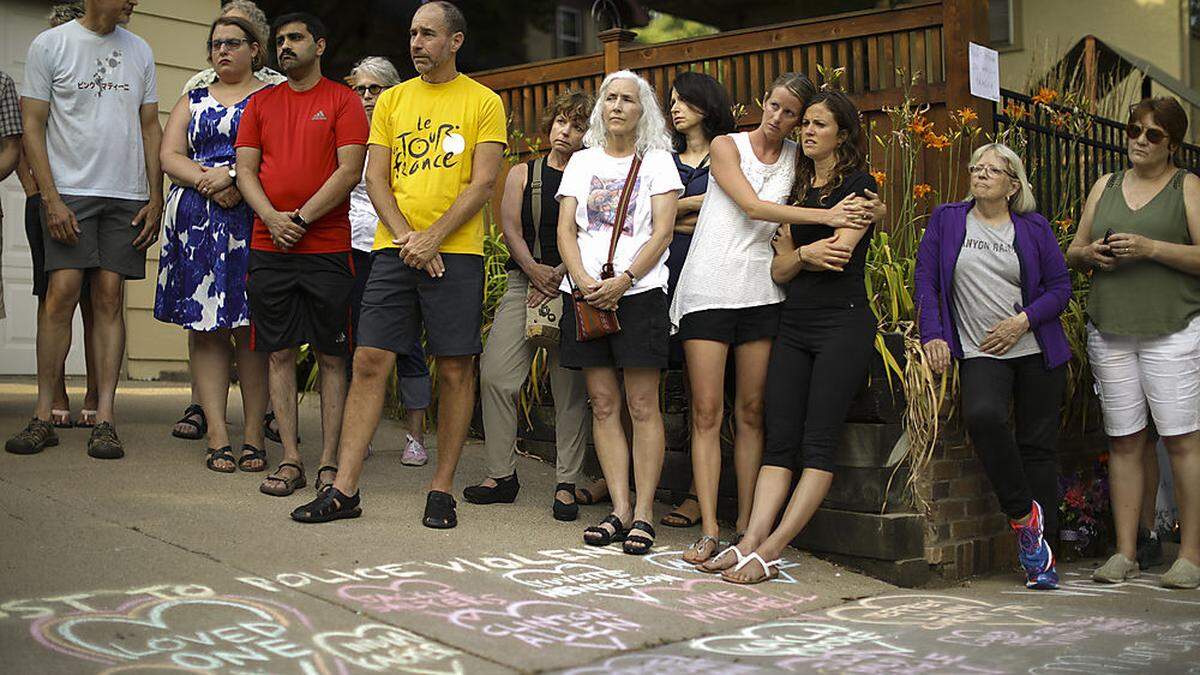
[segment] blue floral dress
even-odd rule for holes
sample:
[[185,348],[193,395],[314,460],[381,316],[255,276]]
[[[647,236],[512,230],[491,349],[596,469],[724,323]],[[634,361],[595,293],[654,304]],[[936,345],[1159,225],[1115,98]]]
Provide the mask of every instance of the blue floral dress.
[[[172,185],[166,201],[164,237],[160,260],[154,315],[158,320],[199,331],[234,328],[250,324],[245,283],[253,212],[244,201],[228,210],[201,195],[196,189]],[[191,117],[188,127],[189,155],[204,167],[233,165],[235,160],[234,144],[241,116],[250,96],[228,109],[214,98],[205,86],[188,92]]]

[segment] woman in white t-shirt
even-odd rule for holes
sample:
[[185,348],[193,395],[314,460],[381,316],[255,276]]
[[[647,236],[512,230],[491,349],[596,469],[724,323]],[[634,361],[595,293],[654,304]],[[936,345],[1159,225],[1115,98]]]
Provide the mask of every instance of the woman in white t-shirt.
[[[609,74],[601,85],[584,140],[587,149],[575,152],[565,169],[557,196],[560,203],[558,246],[568,273],[560,288],[565,295],[560,365],[584,370],[592,409],[594,441],[613,504],[613,513],[584,533],[585,544],[601,546],[623,540],[625,553],[646,554],[654,543],[653,500],[662,468],[665,447],[664,428],[659,406],[659,378],[668,361],[669,324],[666,297],[668,278],[666,260],[682,184],[670,152],[671,142],[653,88],[642,78],[627,70]],[[615,310],[622,330],[614,334],[582,343],[577,339],[571,289],[580,288],[588,304],[600,310]],[[641,159],[612,262],[612,276],[601,274],[608,257],[620,199],[636,155]],[[618,410],[624,397],[633,423],[633,465],[638,503],[631,504],[628,478],[630,455]]]
[[691,396],[691,449],[695,493],[700,503],[702,535],[682,556],[687,563],[701,564],[717,553],[719,546],[716,510],[721,465],[720,430],[724,411],[726,362],[732,349],[736,365],[734,461],[737,474],[738,496],[737,533],[747,527],[763,450],[763,411],[768,364],[785,293],[771,278],[772,236],[780,223],[828,224],[835,227],[865,227],[872,219],[874,202],[852,195],[828,210],[786,206],[795,178],[797,143],[789,138],[815,88],[805,74],[785,73],[773,82],[763,98],[761,123],[755,130],[719,136],[712,142],[710,182],[670,309],[671,327],[685,347]]

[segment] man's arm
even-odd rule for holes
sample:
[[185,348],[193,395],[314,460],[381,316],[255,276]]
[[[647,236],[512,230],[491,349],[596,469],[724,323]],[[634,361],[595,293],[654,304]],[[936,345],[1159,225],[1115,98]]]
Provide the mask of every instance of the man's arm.
[[412,229],[401,211],[392,191],[390,179],[391,161],[391,148],[382,145],[372,144],[368,148],[368,157],[366,173],[367,192],[378,217],[390,233],[394,243],[402,244],[404,235],[411,233]]
[[403,247],[402,254],[406,262],[411,266],[423,268],[438,252],[438,248],[444,239],[463,225],[480,211],[493,192],[495,182],[498,176],[504,145],[498,142],[485,142],[477,145],[473,154],[472,176],[469,184],[458,196],[448,210],[426,230],[412,234]]
[[46,140],[46,128],[50,107],[49,101],[25,97],[22,101],[21,109],[24,129],[23,144],[24,153],[40,191],[45,214],[47,228],[52,239],[59,242],[70,245],[77,243],[80,230],[76,217],[65,204],[55,185],[49,162]]
[[364,145],[353,144],[341,146],[337,150],[338,167],[315,194],[304,204],[297,211],[307,223],[314,223],[338,205],[346,201],[351,191],[361,179],[366,149]]
[[236,160],[237,186],[242,195],[243,200],[251,207],[267,227],[277,248],[288,249],[295,245],[304,233],[304,229],[292,221],[289,214],[284,214],[275,210],[261,185],[258,174],[262,156],[261,149],[253,147],[243,146],[236,148]]
[[133,241],[135,248],[141,250],[149,247],[158,237],[163,210],[163,178],[160,155],[162,139],[162,130],[158,120],[158,103],[145,103],[139,107],[140,128],[143,141],[146,172],[150,195],[149,203],[136,214],[132,222],[133,226],[141,225],[141,231]]

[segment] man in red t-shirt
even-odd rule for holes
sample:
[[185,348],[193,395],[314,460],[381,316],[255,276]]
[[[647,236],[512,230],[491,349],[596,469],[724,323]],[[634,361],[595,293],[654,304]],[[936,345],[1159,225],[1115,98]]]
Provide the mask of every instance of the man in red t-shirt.
[[369,127],[362,106],[349,88],[321,76],[320,58],[326,47],[326,28],[317,18],[303,12],[279,16],[273,27],[278,60],[288,81],[256,93],[243,112],[236,143],[238,188],[255,213],[247,282],[253,349],[270,352],[270,395],[284,449],[283,461],[259,488],[266,494],[285,496],[306,484],[297,442],[297,391],[295,369],[298,346],[310,343],[318,354],[324,443],[316,487],[323,488],[322,475],[332,483],[346,389],[346,358],[351,354],[350,298],[354,282],[350,252],[349,193],[361,178]]

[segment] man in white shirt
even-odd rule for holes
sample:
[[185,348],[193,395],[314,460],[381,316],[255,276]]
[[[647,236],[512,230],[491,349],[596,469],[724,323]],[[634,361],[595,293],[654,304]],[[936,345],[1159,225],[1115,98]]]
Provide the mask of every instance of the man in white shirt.
[[35,415],[27,427],[6,442],[6,451],[30,455],[59,442],[50,421],[52,397],[71,342],[71,323],[85,275],[89,278],[95,322],[99,392],[97,422],[87,443],[90,457],[115,460],[125,453],[113,424],[114,396],[125,344],[123,309],[124,280],[145,277],[145,250],[158,239],[163,203],[155,66],[152,51],[144,40],[124,29],[136,0],[86,0],[84,17],[41,33],[31,44],[26,66],[22,113],[25,128],[24,149],[42,196],[46,240],[45,263],[49,277],[45,310],[38,324],[38,397]]

